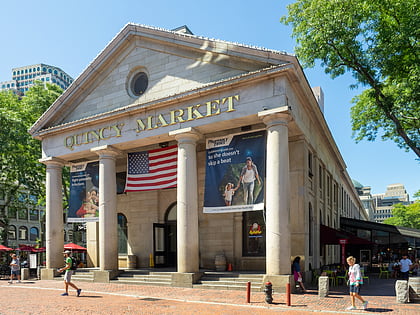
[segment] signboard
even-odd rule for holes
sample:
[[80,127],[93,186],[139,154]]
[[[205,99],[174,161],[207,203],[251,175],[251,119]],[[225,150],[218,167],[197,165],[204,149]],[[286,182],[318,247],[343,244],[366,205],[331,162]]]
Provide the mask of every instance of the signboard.
[[67,218],[67,222],[95,222],[99,221],[99,161],[94,161],[96,162],[83,163],[72,165],[70,176],[70,199]]
[[206,175],[205,180],[204,213],[217,213],[236,212],[260,210],[264,210],[264,190],[266,151],[266,130],[254,132],[230,135],[216,138],[207,139],[206,144]]

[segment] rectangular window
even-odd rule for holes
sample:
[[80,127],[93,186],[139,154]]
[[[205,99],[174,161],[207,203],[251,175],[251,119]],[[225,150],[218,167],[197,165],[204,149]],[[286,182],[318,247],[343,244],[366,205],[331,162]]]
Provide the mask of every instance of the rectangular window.
[[33,221],[38,221],[39,219],[39,213],[38,209],[31,209],[30,212],[30,220]]
[[264,215],[263,211],[252,211],[248,212],[243,212],[243,256],[265,256],[266,242],[266,229],[265,224]]
[[20,208],[18,211],[18,218],[21,220],[27,220],[28,218],[28,209],[24,208]]
[[9,206],[7,210],[8,219],[9,218],[11,218],[16,219],[17,215],[17,211],[16,207],[12,206]]

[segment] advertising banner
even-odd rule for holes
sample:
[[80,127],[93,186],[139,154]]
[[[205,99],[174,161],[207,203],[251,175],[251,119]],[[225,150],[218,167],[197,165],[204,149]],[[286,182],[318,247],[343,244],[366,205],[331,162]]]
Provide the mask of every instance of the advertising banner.
[[251,211],[264,209],[264,188],[266,152],[266,130],[261,131],[231,135],[206,140],[206,173],[205,182],[204,213],[218,213]]
[[99,221],[99,161],[94,162],[75,164],[71,166],[70,179],[70,197],[67,220],[69,222],[95,222]]

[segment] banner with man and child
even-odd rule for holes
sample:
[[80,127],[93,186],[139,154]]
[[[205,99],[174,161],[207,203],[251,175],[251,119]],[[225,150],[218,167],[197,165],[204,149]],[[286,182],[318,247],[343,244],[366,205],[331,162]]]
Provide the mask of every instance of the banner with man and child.
[[264,210],[264,188],[266,152],[266,130],[256,132],[236,134],[215,138],[207,139],[206,144],[206,175],[205,180],[204,213],[214,213],[237,212],[260,210]]

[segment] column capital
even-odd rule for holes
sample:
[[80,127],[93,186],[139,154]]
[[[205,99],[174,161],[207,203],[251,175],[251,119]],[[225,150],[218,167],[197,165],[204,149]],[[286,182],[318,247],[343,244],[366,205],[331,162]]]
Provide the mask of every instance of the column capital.
[[48,166],[55,166],[62,167],[67,164],[67,161],[64,160],[59,158],[53,157],[47,157],[38,160],[39,162],[44,164]]
[[169,135],[175,137],[175,139],[179,142],[197,142],[202,136],[202,134],[200,133],[195,129],[191,127],[186,127],[188,128],[179,129],[169,132]]
[[284,106],[276,108],[259,112],[258,113],[258,117],[262,119],[265,124],[269,127],[271,127],[277,125],[286,125],[287,127],[288,122],[292,120],[292,118],[289,107],[287,106]]
[[101,146],[90,149],[91,152],[95,153],[100,157],[109,156],[116,157],[123,154],[123,151],[117,149],[110,145],[105,145]]

